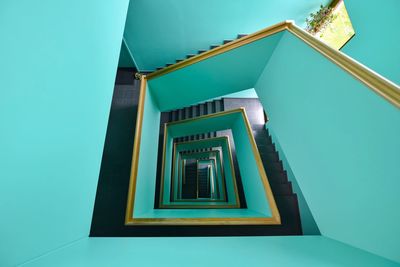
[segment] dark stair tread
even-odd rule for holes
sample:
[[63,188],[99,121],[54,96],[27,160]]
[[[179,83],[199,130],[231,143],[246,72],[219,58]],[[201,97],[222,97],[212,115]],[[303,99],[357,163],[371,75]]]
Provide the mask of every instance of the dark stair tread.
[[[275,145],[273,142],[268,130],[262,125],[251,125],[253,133],[269,182],[272,191],[278,207],[281,217],[282,225],[276,226],[255,226],[260,228],[261,234],[270,235],[296,235],[301,234],[301,226],[297,196],[293,191],[292,183],[288,180],[287,173],[284,169]],[[175,118],[178,120],[224,111],[224,99],[218,100],[210,101],[173,111],[169,118]],[[201,179],[198,181],[199,191],[199,196],[205,196],[207,183]],[[211,132],[185,138],[210,138],[216,136],[217,132]],[[196,179],[186,181],[191,188],[192,198],[196,192],[197,184]],[[196,172],[193,168],[192,172],[187,172],[187,175],[198,177]],[[234,162],[235,169],[238,168],[237,162]],[[201,151],[206,151],[209,149],[201,149]]]
[[275,199],[281,218],[282,225],[277,228],[283,228],[290,231],[289,233],[298,235],[302,234],[301,224],[300,217],[300,211],[299,211],[297,195],[294,194],[289,196],[276,196]]
[[263,162],[279,162],[280,159],[278,153],[270,152],[272,153],[266,153],[262,154],[260,153],[261,158]]
[[283,195],[291,195],[293,194],[293,190],[292,185],[289,181],[289,183],[270,183],[271,188],[273,192],[274,196]]

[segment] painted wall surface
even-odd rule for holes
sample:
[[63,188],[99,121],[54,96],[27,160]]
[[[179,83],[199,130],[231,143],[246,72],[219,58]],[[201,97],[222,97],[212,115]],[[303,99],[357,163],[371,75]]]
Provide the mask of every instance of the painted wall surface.
[[398,207],[400,200],[400,167],[398,163],[400,147],[400,113],[398,109],[306,45],[289,33],[285,33],[255,87],[258,95],[268,113],[273,129],[289,163],[322,234],[393,260],[400,261],[400,229],[398,225],[400,214]]
[[[206,101],[211,101],[218,100],[222,98],[258,98],[258,96],[254,88],[249,88],[251,89],[247,89],[239,91],[235,93],[228,94],[220,96],[208,100]],[[204,102],[204,101],[200,102],[198,103],[200,104]]]
[[123,41],[121,45],[120,55],[119,56],[118,67],[123,68],[134,68],[135,66],[135,65],[130,54],[130,52],[127,47],[125,42]]
[[[234,267],[251,266],[276,266],[295,267],[348,266],[379,267],[399,266],[399,265],[377,256],[322,236],[294,236],[290,237],[222,237],[190,238],[89,238],[23,265],[27,267],[48,267],[52,266],[67,267],[73,266],[78,267],[141,266],[189,266],[197,267],[210,266],[230,266]],[[201,250],[208,257],[198,257]]]
[[[234,185],[235,181],[232,172],[233,162],[230,161],[229,147],[229,143],[228,139],[214,139],[214,141],[209,140],[208,142],[196,142],[184,144],[180,145],[176,147],[176,157],[179,158],[179,152],[187,150],[193,150],[201,148],[217,147],[221,147],[222,164],[219,160],[221,159],[219,157],[220,153],[217,153],[218,157],[218,161],[221,166],[221,170],[225,170],[225,180],[226,184],[225,187],[227,194],[228,202],[212,202],[216,205],[224,205],[227,203],[234,205],[240,201],[236,198]],[[170,175],[165,175],[164,180],[164,203],[170,204],[170,186],[171,182],[170,179]],[[172,156],[173,152],[171,150],[170,153],[167,153],[166,158],[167,166],[171,164],[167,162],[172,160]],[[189,202],[192,206],[194,204],[203,205],[204,202]],[[172,144],[174,138],[170,135],[167,142]],[[200,157],[203,156],[204,158],[204,153],[196,155]],[[181,204],[188,204],[188,202],[181,202]],[[222,184],[222,176],[221,178],[221,186]],[[175,161],[175,167],[177,164]],[[218,175],[221,175],[220,171]]]
[[140,71],[151,71],[168,63],[174,63],[176,59],[185,58],[187,54],[194,53],[201,49],[208,49],[211,44],[221,44],[224,39],[234,39],[241,33],[248,34],[285,20],[292,19],[301,26],[304,22],[306,17],[322,3],[328,3],[328,0],[272,0],[268,1],[262,0],[218,0],[204,0],[200,2],[193,0],[171,0],[167,1],[149,0],[136,0],[130,4],[124,35]]
[[280,32],[273,35],[258,40],[248,44],[215,56],[178,70],[171,72],[166,75],[149,80],[149,84],[151,87],[162,111],[180,108],[216,97],[252,88],[260,75],[279,41],[283,33]]
[[245,121],[243,116],[240,116],[236,121],[232,128],[232,133],[234,141],[237,160],[240,172],[247,205],[248,208],[263,214],[268,217],[272,217],[273,212],[272,205],[268,199],[266,191],[262,182],[263,178],[258,167],[257,162],[252,146],[249,134],[248,134]]
[[345,4],[355,30],[356,34],[342,50],[344,52],[395,83],[400,84],[400,55],[399,50],[400,36],[400,32],[397,27],[399,19],[400,1],[396,0],[376,1],[370,1],[366,2],[362,0],[345,0]]
[[128,3],[128,0],[121,0],[109,2],[71,0],[65,1],[19,1],[5,0],[0,2],[0,207],[0,266],[13,266],[71,242],[88,236],[99,170],[119,53]]
[[140,145],[139,159],[135,198],[135,202],[133,214],[136,217],[141,217],[143,213],[145,213],[154,208],[155,180],[157,169],[158,142],[156,141],[159,137],[160,119],[160,112],[151,91],[147,85],[145,96],[143,115],[142,130]]
[[219,98],[258,98],[258,96],[254,88],[250,88],[252,89],[248,89],[244,90],[234,93],[222,96]]
[[299,210],[300,210],[301,224],[302,230],[304,235],[319,235],[321,234],[318,227],[301,190],[298,184],[297,179],[294,174],[284,152],[277,139],[273,131],[271,122],[266,123],[266,130],[267,128],[277,151],[279,153],[279,157],[282,162],[284,170],[287,172],[288,180],[292,183],[293,191],[297,195]]
[[[234,113],[219,117],[213,117],[206,120],[196,120],[188,124],[173,124],[168,127],[169,136],[167,139],[166,152],[166,162],[171,162],[173,137],[193,135],[205,132],[224,130],[232,127],[235,138],[236,149],[242,156],[238,158],[240,168],[243,169],[242,176],[248,209],[205,209],[197,210],[183,209],[179,210],[169,209],[154,209],[154,205],[155,183],[158,145],[154,140],[158,138],[159,132],[153,129],[159,129],[160,112],[156,104],[156,99],[153,93],[151,86],[147,86],[146,92],[139,159],[138,172],[136,184],[136,189],[135,202],[133,214],[135,218],[195,218],[208,217],[212,218],[235,217],[270,217],[271,214],[267,198],[261,184],[261,179],[255,167],[255,161],[248,138],[243,118],[240,112]],[[170,180],[171,164],[165,164],[164,198],[163,202],[169,204],[170,195]],[[228,158],[228,149],[223,149],[223,158]],[[257,176],[257,179],[246,179],[247,175],[252,178]],[[233,199],[232,194],[228,198]],[[207,143],[212,145],[213,141]],[[258,199],[253,197],[258,195]],[[193,145],[187,145],[193,148]],[[247,163],[248,159],[252,159]],[[221,141],[214,141],[218,143]]]

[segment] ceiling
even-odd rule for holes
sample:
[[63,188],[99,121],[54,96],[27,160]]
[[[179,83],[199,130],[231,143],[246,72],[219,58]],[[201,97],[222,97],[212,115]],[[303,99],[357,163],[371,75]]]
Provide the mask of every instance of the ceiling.
[[[131,0],[127,16],[124,37],[127,45],[140,71],[151,71],[168,63],[173,63],[177,59],[184,58],[187,54],[195,53],[200,49],[208,49],[211,44],[219,44],[225,39],[234,39],[240,33],[248,34],[264,28],[271,25],[288,19],[295,20],[298,25],[304,25],[305,18],[321,4],[327,4],[328,0],[206,0],[198,1],[190,0]],[[125,53],[121,57],[129,56],[129,53]],[[123,62],[129,61],[122,58]]]

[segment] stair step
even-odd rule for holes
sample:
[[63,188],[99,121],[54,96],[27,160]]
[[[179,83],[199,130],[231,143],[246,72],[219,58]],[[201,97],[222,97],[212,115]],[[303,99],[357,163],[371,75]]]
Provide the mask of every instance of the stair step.
[[286,228],[286,231],[290,229],[290,233],[299,235],[302,234],[301,224],[300,217],[300,213],[299,211],[297,195],[293,194],[294,195],[286,196],[276,196],[275,198],[281,217],[282,224],[282,228]]
[[257,130],[256,129],[253,133],[256,143],[265,144],[273,144],[273,142],[271,136],[267,136],[265,132]]
[[268,178],[270,182],[279,183],[286,183],[288,182],[288,178],[285,172],[277,172],[273,173],[269,172],[266,170],[266,173]]
[[175,121],[179,120],[179,111],[178,110],[174,110],[173,113],[173,121]]
[[268,164],[266,167],[272,170],[276,171],[283,172],[284,168],[283,170],[283,164],[281,160],[277,162],[269,162],[265,163]]
[[199,107],[199,111],[200,113],[199,114],[200,116],[208,114],[206,112],[206,105],[204,104],[200,104]]
[[195,54],[189,54],[185,57],[188,59],[195,56]]
[[211,102],[207,102],[206,105],[207,109],[207,113],[205,114],[209,114],[214,113],[213,110],[213,103]]
[[198,50],[198,54],[201,54],[207,51],[208,50]]
[[260,155],[262,153],[272,152],[276,152],[276,150],[275,145],[271,145],[257,144],[258,150],[260,151]]
[[225,40],[224,39],[223,44],[226,44],[232,42],[234,40]]
[[210,50],[214,49],[220,46],[221,45],[211,45],[210,48]]
[[273,152],[263,153],[260,152],[260,156],[261,156],[263,162],[279,162],[279,156],[277,152]]
[[186,107],[185,109],[184,107],[184,118],[187,119],[192,117],[191,114],[191,108],[190,107]]
[[247,36],[247,34],[238,34],[237,37],[237,39],[239,39]]
[[293,193],[292,185],[291,182],[283,183],[275,183],[271,182],[270,185],[274,196],[281,195],[292,195]]
[[199,116],[198,113],[199,115],[199,107],[197,106],[191,106],[191,110],[192,116],[193,118]]

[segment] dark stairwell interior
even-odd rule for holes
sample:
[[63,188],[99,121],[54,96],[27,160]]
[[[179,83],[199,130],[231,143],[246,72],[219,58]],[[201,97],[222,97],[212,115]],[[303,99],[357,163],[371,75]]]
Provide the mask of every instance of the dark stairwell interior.
[[[195,116],[205,112],[215,112],[242,107],[246,109],[257,145],[282,219],[282,225],[236,225],[192,226],[188,225],[182,226],[125,226],[124,221],[126,205],[127,191],[130,174],[131,155],[134,136],[139,84],[139,80],[134,80],[131,69],[119,69],[117,76],[102,162],[90,236],[209,236],[235,236],[258,235],[301,235],[302,231],[297,196],[293,192],[291,184],[270,136],[264,126],[265,118],[261,103],[256,99],[224,98],[170,112],[165,112],[162,116],[163,120],[177,120]],[[219,135],[215,132],[205,136],[195,136],[187,137],[188,139],[205,138]]]

